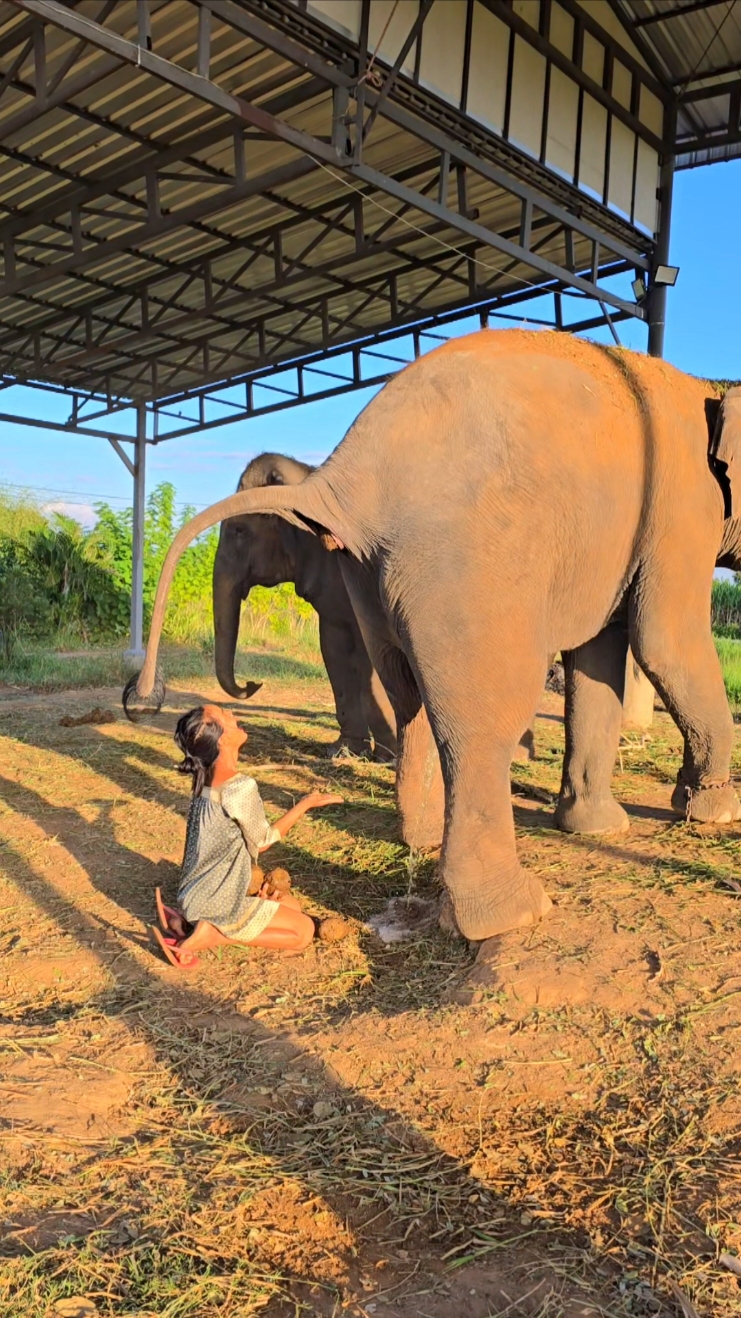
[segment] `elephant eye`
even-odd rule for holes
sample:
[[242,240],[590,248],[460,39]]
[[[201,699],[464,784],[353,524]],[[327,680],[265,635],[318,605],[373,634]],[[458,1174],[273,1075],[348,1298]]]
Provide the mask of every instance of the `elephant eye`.
[[272,470],[268,475],[265,481],[265,486],[278,485],[283,485],[284,483],[283,479],[278,471]]

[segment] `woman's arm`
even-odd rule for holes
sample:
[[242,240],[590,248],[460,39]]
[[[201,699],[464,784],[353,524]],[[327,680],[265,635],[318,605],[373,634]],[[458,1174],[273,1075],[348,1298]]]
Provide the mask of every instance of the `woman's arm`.
[[[290,830],[301,817],[311,809],[336,804],[340,804],[344,801],[341,796],[334,794],[325,794],[318,792],[312,792],[302,798],[276,822],[273,826],[280,835],[281,839],[285,837]],[[261,852],[267,850],[272,842],[258,848]]]

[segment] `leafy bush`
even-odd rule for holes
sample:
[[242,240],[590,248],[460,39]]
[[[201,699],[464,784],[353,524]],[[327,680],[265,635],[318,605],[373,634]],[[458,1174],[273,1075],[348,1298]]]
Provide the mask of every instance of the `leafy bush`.
[[23,634],[42,635],[48,630],[49,612],[44,597],[40,595],[26,561],[26,551],[23,545],[3,535],[0,539],[0,649],[7,662],[15,649],[19,636]]
[[[105,503],[96,505],[98,522],[87,538],[91,553],[99,566],[104,569],[115,584],[118,597],[114,606],[100,622],[110,634],[123,634],[128,627],[132,578],[132,509],[115,511]],[[177,518],[175,508],[176,489],[170,482],[163,482],[152,491],[147,502],[144,531],[145,550],[144,554],[143,591],[145,628],[150,619],[161,569],[168,549],[177,532],[196,513],[194,508],[187,506]],[[178,565],[170,592],[165,630],[169,635],[169,626],[184,605],[210,597],[213,563],[218,542],[218,529],[214,528],[185,550]]]
[[737,636],[741,633],[741,585],[738,580],[732,581],[714,581],[712,592],[712,602],[711,613],[713,630],[720,635]]
[[[115,510],[103,502],[96,506],[97,523],[86,533],[74,520],[58,515],[48,518],[27,498],[16,499],[0,490],[0,642],[7,659],[20,636],[33,640],[54,636],[57,644],[77,638],[87,643],[126,636],[129,627],[132,574],[132,509]],[[181,644],[195,644],[210,654],[213,644],[211,597],[213,564],[218,542],[218,528],[214,528],[190,545],[180,559],[170,591],[164,637]],[[273,589],[255,588],[242,614],[241,644],[266,645],[273,639],[318,650],[317,618],[311,606],[298,598],[292,585],[286,584]],[[162,482],[150,493],[145,512],[144,595],[145,628],[149,624],[161,568],[174,535],[196,510],[187,507],[177,514],[175,486]]]

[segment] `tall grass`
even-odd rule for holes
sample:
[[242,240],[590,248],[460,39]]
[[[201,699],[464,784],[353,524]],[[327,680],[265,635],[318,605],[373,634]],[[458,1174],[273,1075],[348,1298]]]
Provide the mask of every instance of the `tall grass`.
[[[318,619],[314,610],[296,597],[292,585],[270,589],[256,588],[243,608],[234,669],[240,679],[264,680],[276,677],[295,679],[314,679],[326,676],[318,639]],[[0,683],[25,689],[53,690],[122,685],[132,672],[131,661],[124,658],[125,642],[94,646],[82,644],[78,631],[61,629],[50,642],[20,638],[9,658],[0,664]],[[212,613],[209,600],[192,600],[171,615],[167,635],[161,647],[162,666],[167,679],[214,678]]]
[[[285,650],[311,653],[320,659],[318,619],[313,607],[298,597],[292,584],[286,583],[274,588],[255,587],[242,608],[239,636],[239,643],[242,648],[273,647],[278,644]],[[213,622],[211,602],[208,597],[188,601],[176,609],[168,610],[166,633],[168,639],[178,644],[196,646],[209,650],[213,649]]]
[[741,585],[734,581],[713,581],[711,613],[713,630],[720,635],[729,635],[741,639]]
[[741,640],[716,636],[715,643],[720,660],[727,695],[732,708],[736,711],[741,710]]

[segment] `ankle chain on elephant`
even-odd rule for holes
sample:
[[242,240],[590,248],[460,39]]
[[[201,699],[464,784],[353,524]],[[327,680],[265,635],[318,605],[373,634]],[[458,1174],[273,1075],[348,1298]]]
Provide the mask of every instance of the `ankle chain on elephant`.
[[681,769],[677,776],[677,786],[683,788],[686,800],[685,813],[686,822],[690,822],[692,810],[692,804],[695,797],[709,792],[726,790],[732,787],[732,782],[730,778],[722,782],[690,785],[683,778]]

